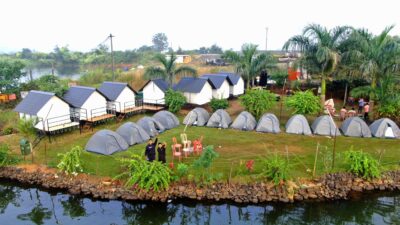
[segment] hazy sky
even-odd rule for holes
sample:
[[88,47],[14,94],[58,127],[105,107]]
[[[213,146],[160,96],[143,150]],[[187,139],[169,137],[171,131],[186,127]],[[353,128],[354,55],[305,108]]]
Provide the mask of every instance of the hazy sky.
[[393,24],[397,25],[391,34],[400,35],[400,0],[332,0],[328,1],[320,0],[289,0],[283,1],[249,0],[148,0],[141,1],[129,0],[99,0],[95,1],[87,0],[1,0],[0,23],[0,51],[15,51],[25,47],[41,51],[52,51],[55,45],[63,46],[68,45],[71,50],[87,51],[94,48],[100,43],[111,33],[116,36],[114,40],[114,49],[119,50],[138,48],[143,45],[150,45],[153,34],[160,32],[166,33],[173,48],[193,49],[216,44],[226,49],[239,49],[242,44],[247,42],[259,44],[261,49],[265,49],[265,28],[269,27],[268,38],[268,49],[280,49],[285,41],[290,37],[301,32],[304,26],[310,23],[318,23],[329,28],[339,25],[350,25],[356,27],[365,27],[374,33],[380,32],[384,27]]

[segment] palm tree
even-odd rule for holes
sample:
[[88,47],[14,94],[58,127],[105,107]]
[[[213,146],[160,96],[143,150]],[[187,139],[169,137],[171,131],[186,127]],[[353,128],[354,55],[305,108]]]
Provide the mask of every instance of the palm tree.
[[175,62],[177,58],[173,51],[168,59],[165,55],[160,54],[155,57],[155,58],[163,67],[164,68],[158,67],[153,67],[155,66],[149,67],[147,68],[144,74],[148,79],[155,78],[162,78],[168,81],[169,82],[169,86],[172,87],[175,76],[182,76],[186,75],[195,76],[197,75],[197,71],[193,68],[188,66],[181,66],[177,68],[176,62]]
[[240,54],[236,52],[232,51],[226,51],[222,57],[230,61],[235,64],[236,72],[240,74],[244,77],[246,81],[247,89],[250,89],[250,80],[254,81],[254,78],[261,73],[264,69],[269,68],[275,67],[275,62],[273,58],[270,54],[263,53],[259,54],[257,52],[257,45],[251,44],[243,44]]
[[361,87],[354,92],[362,93],[364,89],[364,94],[368,94],[370,99],[370,104],[371,112],[373,112],[374,101],[378,100],[376,95],[379,82],[384,80],[391,79],[386,76],[392,76],[400,70],[400,60],[399,42],[388,34],[393,28],[395,26],[389,26],[382,31],[378,36],[374,36],[366,30],[358,30],[356,35],[354,35],[355,42],[361,43],[344,54],[349,55],[350,60],[356,61],[360,61],[359,69],[363,76],[370,80],[371,84],[369,88],[365,87]]
[[346,40],[352,29],[346,26],[339,26],[329,30],[326,28],[316,24],[310,24],[304,28],[302,35],[297,35],[292,37],[284,44],[283,49],[288,50],[301,51],[303,55],[301,60],[303,65],[312,73],[320,75],[321,81],[321,101],[324,105],[326,90],[326,79],[334,72],[338,65],[340,57],[339,47],[344,40]]

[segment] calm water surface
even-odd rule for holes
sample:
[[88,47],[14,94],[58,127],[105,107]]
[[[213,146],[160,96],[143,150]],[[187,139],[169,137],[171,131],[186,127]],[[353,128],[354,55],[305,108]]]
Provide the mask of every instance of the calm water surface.
[[400,193],[372,194],[356,200],[319,203],[275,204],[255,205],[216,204],[199,203],[173,202],[169,204],[153,203],[130,203],[122,201],[100,201],[82,197],[75,197],[67,194],[50,192],[30,187],[25,187],[6,181],[0,181],[0,225],[52,224],[60,224],[64,225],[71,224],[99,225],[146,224],[200,224],[220,225],[229,224],[307,224],[400,224]]

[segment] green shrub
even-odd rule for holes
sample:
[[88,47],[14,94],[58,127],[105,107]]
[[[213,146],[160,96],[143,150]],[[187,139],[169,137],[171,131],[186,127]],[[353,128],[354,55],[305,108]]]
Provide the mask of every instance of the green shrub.
[[134,154],[131,159],[127,160],[127,159],[122,160],[123,164],[127,166],[128,170],[125,172],[117,176],[115,179],[122,177],[127,177],[126,186],[129,187],[136,185],[141,189],[158,191],[167,189],[172,179],[171,175],[172,171],[166,166],[162,163],[158,161],[149,162],[138,155]]
[[19,160],[16,156],[11,155],[11,151],[8,145],[6,144],[0,143],[0,167],[10,165],[16,164]]
[[284,83],[285,83],[285,79],[289,78],[288,77],[288,75],[287,71],[278,71],[274,73],[271,76],[271,80],[274,80],[275,81],[277,86],[279,87],[283,87]]
[[304,92],[300,91],[296,92],[293,96],[288,97],[286,100],[286,106],[293,109],[294,110],[294,114],[300,114],[304,115],[313,114],[320,112],[322,108],[321,109],[320,99],[319,97],[314,95],[312,91],[309,90]]
[[183,106],[186,102],[186,99],[182,93],[180,92],[175,91],[171,89],[168,89],[165,95],[165,102],[168,107],[169,111],[173,112],[174,113],[178,112]]
[[381,172],[378,161],[375,159],[369,154],[362,151],[353,151],[352,149],[344,153],[346,162],[348,166],[348,171],[358,176],[362,176],[364,178],[375,178],[380,177]]
[[285,181],[288,179],[289,175],[289,165],[286,159],[285,159],[277,154],[275,154],[271,157],[269,157],[262,160],[262,169],[261,176],[273,181],[275,185],[279,184],[280,182]]
[[210,182],[214,180],[219,179],[221,178],[221,174],[213,174],[210,170],[212,164],[215,159],[219,157],[218,153],[214,151],[214,147],[212,146],[208,146],[204,148],[203,152],[200,157],[196,160],[194,161],[193,166],[196,170],[201,172],[196,174],[199,181],[204,182]]
[[36,120],[34,119],[21,119],[18,121],[17,128],[18,132],[22,134],[23,136],[29,140],[33,139],[33,138],[36,134],[36,129],[34,126],[35,123],[36,125]]
[[80,156],[82,152],[82,148],[79,146],[75,146],[69,151],[63,154],[58,154],[59,157],[62,157],[58,165],[57,166],[58,169],[66,173],[66,174],[70,174],[77,175],[78,172],[83,172],[82,162]]
[[177,165],[176,174],[177,175],[179,179],[181,179],[187,175],[188,174],[189,166],[183,163],[180,163]]
[[386,102],[385,104],[380,104],[377,110],[377,115],[379,118],[386,117],[391,119],[397,122],[400,122],[400,99]]
[[228,108],[229,104],[229,103],[227,99],[219,99],[213,98],[210,102],[210,107],[212,108],[213,112],[217,111],[219,109],[224,109]]
[[262,114],[273,107],[276,102],[276,98],[275,94],[271,93],[270,91],[260,90],[247,90],[246,93],[239,98],[241,102],[242,106],[244,106],[246,110],[256,117],[256,118],[260,118]]
[[3,135],[7,135],[12,134],[14,130],[13,129],[12,127],[8,127],[6,128],[2,131],[2,132]]

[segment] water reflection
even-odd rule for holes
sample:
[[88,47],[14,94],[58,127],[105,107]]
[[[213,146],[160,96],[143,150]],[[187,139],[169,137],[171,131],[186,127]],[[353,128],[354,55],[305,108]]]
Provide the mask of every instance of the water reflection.
[[98,201],[60,193],[50,193],[33,188],[23,188],[10,183],[2,182],[0,186],[0,224],[38,224],[111,224],[115,225],[130,224],[153,224],[157,225],[164,224],[196,224],[200,225],[227,224],[336,224],[400,224],[400,193],[394,193],[383,195],[369,195],[357,200],[319,203],[277,204],[240,206],[242,205],[222,204],[217,205],[193,203],[177,203],[173,204],[151,203],[131,203],[120,201]]

